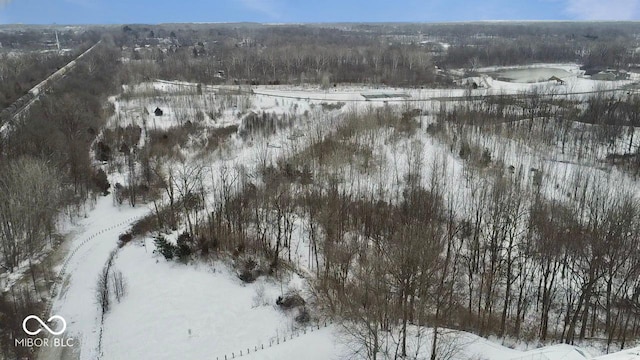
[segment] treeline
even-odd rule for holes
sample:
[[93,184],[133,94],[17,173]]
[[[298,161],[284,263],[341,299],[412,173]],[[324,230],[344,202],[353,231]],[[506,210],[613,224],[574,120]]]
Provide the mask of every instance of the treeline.
[[413,23],[361,24],[335,24],[334,27],[351,29],[355,31],[368,32],[383,32],[398,36],[409,36],[419,33],[442,38],[455,39],[459,42],[465,42],[475,37],[479,36],[509,38],[516,38],[524,36],[538,36],[543,37],[550,36],[589,40],[609,40],[619,38],[633,38],[640,30],[640,26],[636,23],[631,21],[625,22],[566,22],[554,21],[526,22],[511,21],[509,22],[489,22],[447,23]]
[[554,22],[524,23],[513,22],[507,23],[427,24],[390,24],[382,27],[361,25],[354,28],[369,31],[382,29],[398,38],[415,38],[416,33],[426,34],[429,39],[445,42],[451,45],[445,55],[435,62],[443,68],[457,67],[470,68],[477,66],[518,65],[539,62],[578,62],[589,68],[627,68],[629,64],[638,64],[638,55],[634,52],[637,46],[636,35],[640,30],[637,24],[630,22],[588,22],[580,23]]
[[265,48],[252,47],[220,46],[213,50],[196,54],[192,48],[179,48],[175,52],[165,54],[155,50],[140,57],[156,61],[158,65],[150,65],[152,70],[156,68],[154,76],[169,79],[182,79],[195,82],[214,83],[267,84],[320,84],[327,88],[336,83],[372,83],[402,86],[417,86],[438,81],[446,82],[445,78],[437,78],[431,58],[421,47],[413,45],[382,45],[354,48],[344,45],[290,44]]
[[223,49],[203,59],[189,59],[184,57],[193,57],[191,53],[183,53],[174,59],[172,55],[164,61],[160,72],[160,76],[174,77],[178,74],[179,64],[190,63],[191,74],[211,74],[213,78],[199,80],[216,81],[217,72],[211,70],[203,72],[201,66],[209,67],[214,58],[219,61],[218,65],[224,72],[225,78],[237,82],[249,82],[255,84],[300,84],[311,83],[320,84],[326,87],[331,86],[335,83],[368,83],[411,86],[434,82],[436,78],[431,56],[418,46],[401,45],[387,46],[380,44],[370,47],[353,48],[345,45],[301,44],[268,47],[264,49],[254,48],[234,48]]
[[439,60],[439,65],[454,68],[472,68],[495,65],[502,66],[528,64],[538,62],[574,62],[582,60],[575,47],[570,41],[555,39],[555,41],[544,41],[538,37],[525,37],[516,41],[509,39],[479,39],[468,44],[454,45],[450,46],[445,56]]
[[[163,52],[158,49],[140,51],[137,57],[152,60],[158,64],[155,76],[173,79],[178,78],[191,81],[212,83],[221,82],[234,82],[260,84],[274,84],[313,83],[328,86],[334,83],[378,83],[413,86],[443,80],[436,77],[431,57],[425,49],[415,44],[390,43],[379,37],[332,29],[325,29],[302,26],[263,28],[256,30],[251,28],[231,29],[225,28],[195,31],[186,29],[172,31],[174,44],[170,51]],[[145,32],[129,30],[115,36],[117,40],[125,44],[157,43],[156,38],[149,38],[150,34],[157,36],[162,31],[145,28]]]
[[587,68],[608,68],[625,69],[629,68],[629,64],[638,64],[640,57],[632,49],[635,43],[632,41],[616,39],[611,41],[589,41],[552,37],[547,39],[539,37],[525,36],[515,39],[500,38],[496,39],[479,39],[466,44],[454,45],[448,48],[447,54],[437,62],[441,67],[467,68],[471,69],[486,66],[500,66],[530,64],[538,62],[556,63],[561,62],[575,62],[583,64]]
[[[579,62],[589,69],[628,68],[640,62],[635,50],[636,44],[634,33],[637,27],[631,23],[609,24],[560,24],[460,24],[448,25],[392,24],[304,26],[269,26],[256,24],[144,26],[127,25],[113,35],[119,43],[130,48],[141,47],[130,54],[131,58],[138,61],[151,60],[143,63],[145,77],[159,77],[209,83],[293,84],[306,83],[322,84],[326,87],[334,83],[356,83],[385,84],[399,86],[452,86],[451,79],[435,69],[465,68],[471,70],[484,66],[528,64],[538,62]],[[137,64],[130,64],[137,69]]]

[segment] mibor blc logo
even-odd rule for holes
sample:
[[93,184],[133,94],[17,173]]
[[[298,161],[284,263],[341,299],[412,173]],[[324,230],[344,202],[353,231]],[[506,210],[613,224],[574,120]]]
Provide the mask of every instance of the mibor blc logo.
[[[24,332],[31,336],[39,334],[43,330],[42,328],[47,330],[50,334],[55,335],[61,335],[66,329],[67,324],[64,318],[58,315],[51,316],[47,321],[49,324],[53,320],[59,320],[62,324],[61,330],[57,331],[52,329],[36,315],[28,315],[23,321],[22,325]],[[34,331],[30,331],[27,326],[28,321],[32,319],[40,323],[41,327]]]
[[[43,330],[49,333],[52,336],[40,338],[27,337],[15,339],[15,346],[34,347],[73,347],[73,338],[68,338],[58,337],[66,331],[67,325],[66,321],[61,315],[52,315],[46,322],[36,315],[29,315],[23,320],[22,325],[23,330],[27,335],[32,336],[40,334]],[[58,323],[58,327],[51,326],[49,325]]]

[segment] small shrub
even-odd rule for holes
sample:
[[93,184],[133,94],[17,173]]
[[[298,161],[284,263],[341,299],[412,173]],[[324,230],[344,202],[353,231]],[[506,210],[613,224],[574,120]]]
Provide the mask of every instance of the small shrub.
[[172,260],[176,251],[176,246],[167,241],[163,236],[159,235],[154,238],[154,243],[156,247],[156,250],[154,250],[154,253],[159,253],[167,260]]
[[112,291],[114,295],[117,302],[119,303],[126,294],[126,284],[123,275],[121,271],[115,271],[111,273],[111,281]]
[[421,110],[416,108],[417,109],[413,109],[405,111],[402,114],[402,119],[406,121],[412,120],[412,119],[421,115],[422,113],[422,111]]
[[239,279],[246,283],[251,283],[253,282],[258,278],[254,277],[254,276],[252,271],[245,269],[243,269],[238,275]]
[[260,284],[256,286],[255,291],[256,292],[253,298],[253,302],[252,307],[254,308],[262,306],[268,306],[269,302],[266,297],[265,292],[265,288],[264,284]]
[[208,256],[209,255],[211,251],[215,251],[217,247],[217,242],[214,237],[214,239],[209,239],[209,238],[205,236],[202,236],[198,237],[195,243],[196,249],[200,251],[200,255],[204,257]]
[[469,145],[466,141],[463,141],[460,147],[459,155],[463,160],[467,160],[469,157],[471,153],[471,149]]
[[137,221],[133,224],[131,230],[128,232],[133,236],[142,236],[147,234],[156,229],[157,221],[155,214],[150,214],[141,219]]
[[132,205],[134,205],[136,200],[142,199],[143,203],[150,195],[150,188],[145,184],[136,184],[132,187],[124,186],[120,184],[116,184],[116,192],[116,197],[120,205],[124,199],[129,199],[130,203],[133,199]]
[[320,104],[323,110],[326,111],[338,110],[342,109],[345,105],[345,103],[344,102],[332,103],[326,103],[324,102]]
[[291,292],[277,298],[276,303],[279,307],[285,310],[304,306],[306,303],[304,299],[298,294],[294,292]]
[[485,148],[483,151],[480,161],[480,164],[483,166],[487,166],[491,163],[492,159],[491,158],[491,154],[490,150]]
[[109,161],[111,158],[111,147],[103,142],[101,141],[100,141],[96,143],[95,148],[95,156],[96,160],[103,162]]
[[430,135],[435,135],[441,132],[442,132],[442,125],[438,123],[431,123],[427,125],[426,132]]
[[238,125],[231,125],[233,126],[222,127],[224,128],[208,129],[207,140],[205,150],[206,152],[210,152],[216,149],[234,134],[238,132]]
[[259,267],[257,262],[252,258],[248,258],[242,261],[241,260],[239,269],[238,276],[242,281],[246,283],[250,283],[254,282],[257,278],[263,274],[263,273]]
[[93,182],[96,189],[106,196],[109,193],[108,190],[110,188],[110,184],[107,177],[106,173],[102,169],[98,169],[94,174],[93,178]]
[[121,247],[122,247],[128,243],[133,239],[133,235],[130,232],[126,232],[126,233],[120,235],[119,238],[118,246]]
[[195,113],[195,118],[196,122],[203,122],[205,118],[205,116],[203,112],[199,110]]
[[188,232],[184,232],[178,236],[177,242],[177,246],[174,247],[174,255],[182,262],[186,263],[189,259],[192,253],[191,245],[193,241],[191,236]]
[[180,154],[179,148],[185,148],[190,138],[196,137],[200,137],[205,129],[201,125],[192,123],[188,120],[183,126],[176,126],[164,129],[149,129],[148,132],[149,139],[146,144],[150,156],[156,157],[179,158]]
[[303,306],[299,311],[295,318],[294,317],[295,321],[301,324],[305,324],[309,322],[311,320],[311,316],[310,313],[307,308]]

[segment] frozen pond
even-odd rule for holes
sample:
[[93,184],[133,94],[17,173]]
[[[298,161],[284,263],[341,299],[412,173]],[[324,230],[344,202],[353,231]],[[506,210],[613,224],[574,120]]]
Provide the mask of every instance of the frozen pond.
[[551,77],[555,76],[563,80],[572,75],[571,73],[565,70],[557,68],[523,68],[519,69],[507,69],[487,73],[496,80],[519,83],[532,83],[548,81]]

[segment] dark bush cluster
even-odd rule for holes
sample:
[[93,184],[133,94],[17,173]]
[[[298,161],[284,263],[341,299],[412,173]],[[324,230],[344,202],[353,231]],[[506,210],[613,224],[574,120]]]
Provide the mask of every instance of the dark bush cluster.
[[179,235],[175,245],[174,245],[161,235],[154,236],[154,242],[156,249],[153,251],[162,255],[167,260],[176,259],[184,263],[188,262],[193,253],[192,246],[193,248],[193,240],[190,234],[186,232]]

